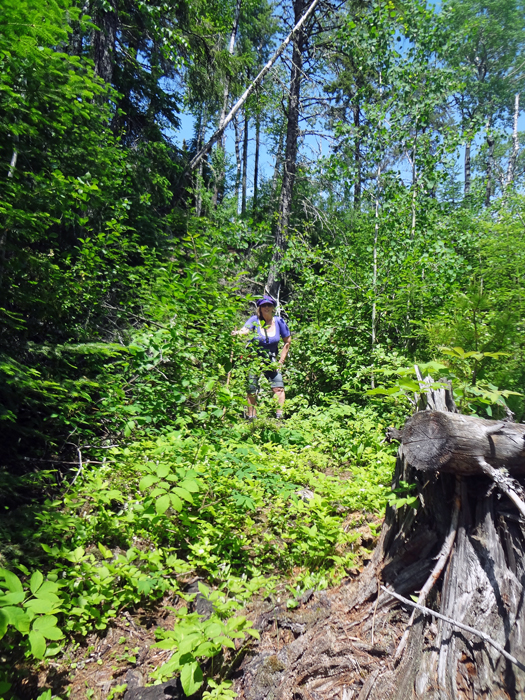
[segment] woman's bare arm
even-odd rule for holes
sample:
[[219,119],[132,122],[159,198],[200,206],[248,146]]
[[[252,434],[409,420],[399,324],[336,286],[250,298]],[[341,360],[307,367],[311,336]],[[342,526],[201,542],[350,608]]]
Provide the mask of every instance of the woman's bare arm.
[[232,331],[231,335],[245,335],[249,333],[250,331],[251,330],[243,326],[243,328],[236,330]]
[[281,353],[280,357],[279,364],[283,364],[288,354],[290,348],[291,340],[291,336],[287,336],[289,337],[282,339],[284,340],[284,344]]

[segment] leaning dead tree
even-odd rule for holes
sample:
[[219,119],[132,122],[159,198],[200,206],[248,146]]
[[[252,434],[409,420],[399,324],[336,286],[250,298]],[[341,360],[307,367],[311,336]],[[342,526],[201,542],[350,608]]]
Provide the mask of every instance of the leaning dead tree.
[[504,700],[525,698],[525,426],[506,421],[491,421],[458,414],[450,389],[436,388],[431,378],[420,380],[421,396],[417,411],[400,431],[389,429],[390,438],[400,441],[392,487],[402,489],[402,482],[417,485],[418,507],[387,508],[381,535],[370,562],[357,579],[327,593],[315,594],[302,608],[291,612],[280,606],[266,610],[257,623],[263,635],[260,650],[243,661],[236,684],[240,700],[417,700]]

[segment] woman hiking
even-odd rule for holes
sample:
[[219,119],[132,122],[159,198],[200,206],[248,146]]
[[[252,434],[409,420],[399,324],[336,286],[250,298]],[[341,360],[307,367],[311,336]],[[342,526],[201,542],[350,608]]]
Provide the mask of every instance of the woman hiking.
[[[282,419],[282,411],[285,400],[284,382],[280,370],[288,354],[291,342],[291,333],[285,321],[279,317],[274,317],[276,302],[271,296],[266,295],[256,301],[257,313],[249,318],[242,329],[233,331],[231,335],[246,335],[252,333],[253,337],[252,342],[255,346],[258,355],[262,358],[265,365],[276,362],[279,342],[282,337],[284,343],[279,359],[279,368],[265,370],[264,374],[269,381],[278,404],[276,415],[277,420]],[[250,370],[248,377],[247,399],[248,403],[248,420],[253,421],[256,415],[257,394],[259,390],[259,378],[254,371]]]

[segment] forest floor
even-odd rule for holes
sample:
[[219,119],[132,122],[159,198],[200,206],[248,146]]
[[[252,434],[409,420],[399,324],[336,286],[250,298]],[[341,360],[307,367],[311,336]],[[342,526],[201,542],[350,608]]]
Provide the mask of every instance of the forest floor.
[[[254,597],[240,613],[246,616],[260,632],[261,638],[241,648],[222,661],[230,666],[228,676],[235,681],[233,687],[240,700],[265,700],[269,698],[356,699],[371,673],[382,669],[395,648],[406,622],[405,612],[373,611],[373,603],[358,605],[362,580],[369,580],[371,563],[364,559],[340,585],[321,591],[308,590],[297,602],[297,607],[289,609],[284,582],[269,598]],[[172,629],[176,621],[175,611],[186,603],[175,595],[168,595],[153,608],[122,613],[104,632],[91,634],[79,644],[72,644],[66,649],[60,662],[50,662],[43,672],[21,678],[16,690],[22,700],[32,700],[43,686],[52,688],[54,694],[75,700],[140,699],[186,698],[177,680],[145,688],[151,673],[170,658],[172,651],[154,648],[156,628]],[[192,607],[206,617],[211,611],[211,604],[198,595]],[[369,529],[365,524],[361,529],[363,538],[369,536]],[[378,530],[382,520],[374,518],[372,524]],[[187,584],[190,590],[195,587],[195,579]]]
[[[322,591],[307,591],[298,602],[298,607],[290,610],[278,593],[271,600],[253,599],[242,612],[261,633],[261,638],[224,661],[231,666],[229,675],[240,700],[294,699],[299,700],[357,700],[376,675],[390,667],[393,655],[408,620],[407,612],[387,605],[376,610],[375,600],[365,600],[373,573],[373,563],[358,569],[338,586]],[[60,663],[50,663],[44,673],[22,679],[16,690],[23,700],[35,697],[39,687],[51,687],[56,695],[67,694],[72,700],[138,699],[185,698],[177,680],[145,689],[150,674],[170,657],[172,651],[153,648],[156,628],[172,629],[175,621],[174,611],[184,602],[168,596],[153,609],[139,609],[132,614],[125,612],[102,634],[92,634],[78,646],[70,645]]]

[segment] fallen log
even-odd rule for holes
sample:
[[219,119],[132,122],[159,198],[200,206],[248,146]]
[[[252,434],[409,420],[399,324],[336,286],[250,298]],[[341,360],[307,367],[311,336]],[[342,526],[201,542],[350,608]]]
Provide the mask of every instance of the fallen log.
[[451,473],[467,476],[484,474],[481,459],[494,467],[505,467],[512,474],[525,474],[525,425],[502,421],[486,420],[475,417],[441,411],[421,411],[414,414],[407,422],[402,431],[392,431],[390,436],[401,440],[406,460],[419,471]]

